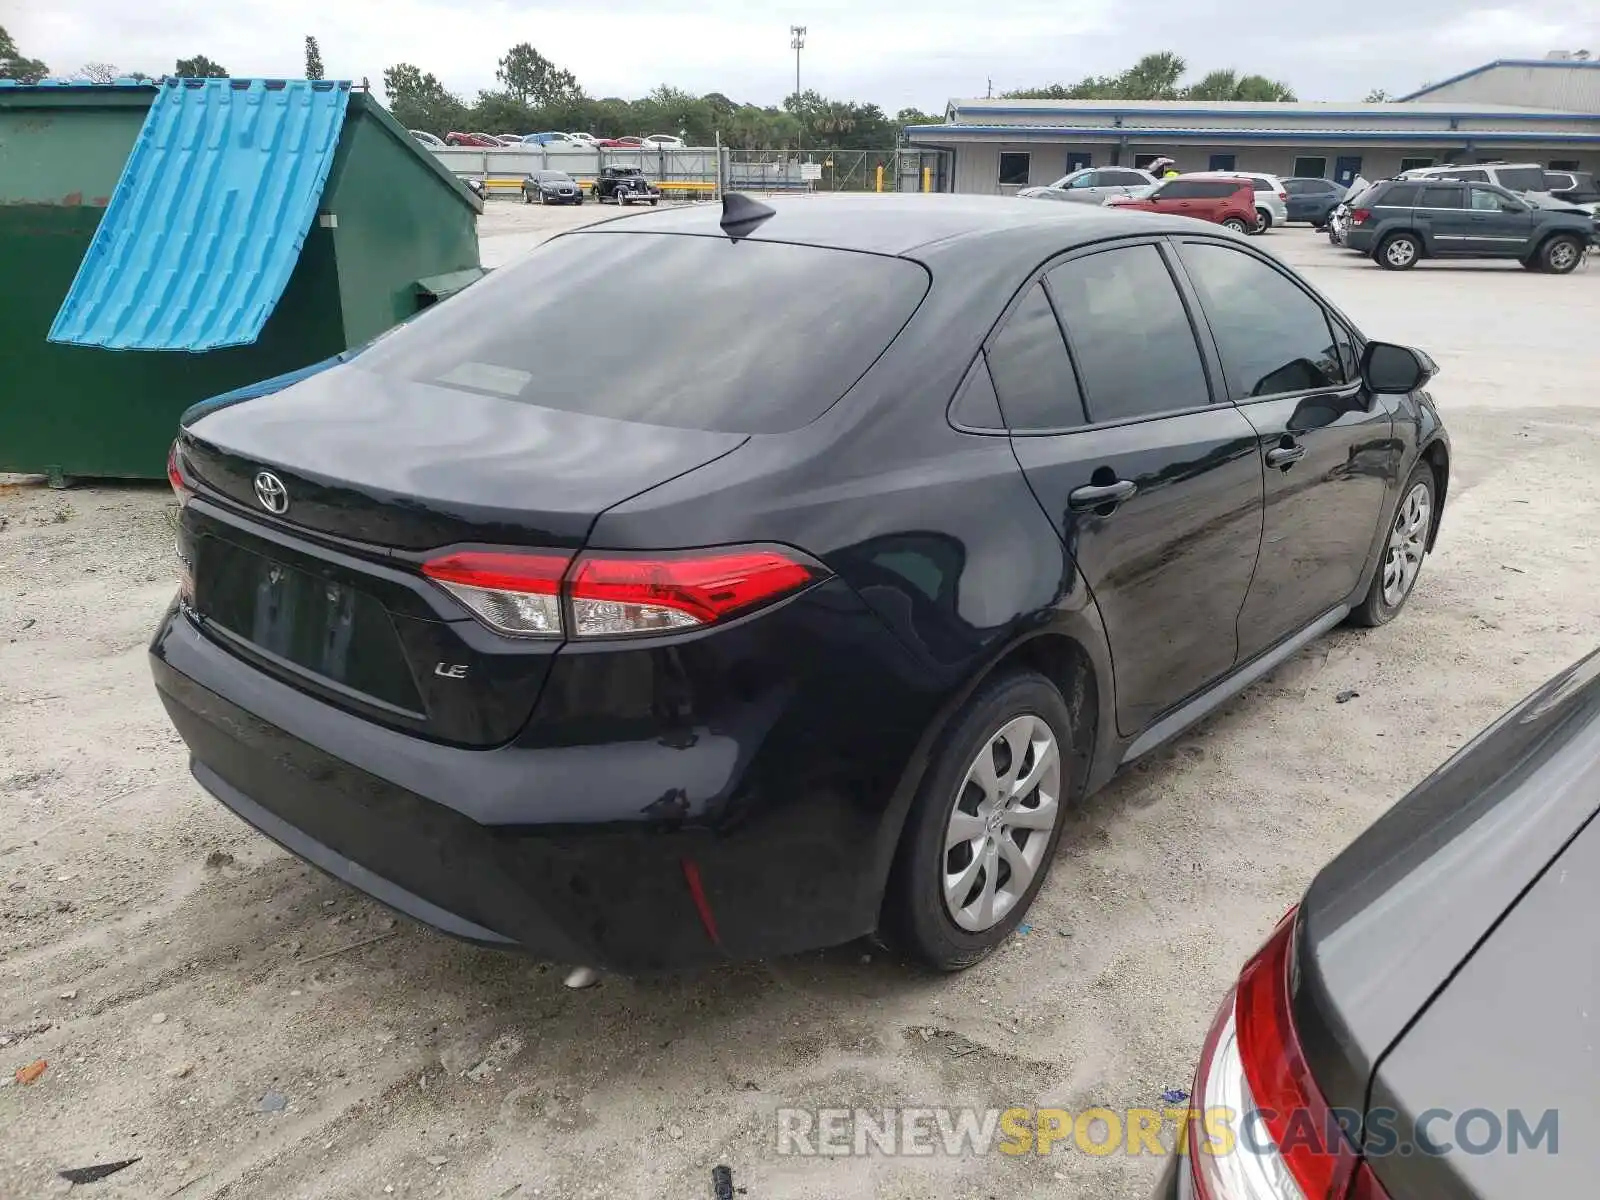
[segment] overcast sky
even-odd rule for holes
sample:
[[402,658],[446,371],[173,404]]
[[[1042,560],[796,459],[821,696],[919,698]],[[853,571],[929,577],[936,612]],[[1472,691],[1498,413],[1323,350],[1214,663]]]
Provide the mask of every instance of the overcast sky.
[[1374,87],[1398,94],[1497,57],[1541,57],[1550,49],[1588,48],[1600,58],[1600,6],[1593,0],[1506,0],[1502,5],[1474,7],[1471,0],[1401,0],[1364,9],[1346,4],[1247,3],[1242,0],[846,0],[588,0],[555,0],[548,4],[484,0],[67,0],[0,0],[0,19],[26,54],[65,74],[92,60],[155,75],[171,70],[177,57],[204,53],[238,75],[293,76],[303,72],[303,37],[317,35],[328,77],[380,80],[385,66],[408,61],[434,73],[465,98],[494,85],[495,60],[511,45],[524,40],[575,73],[589,95],[636,97],[662,81],[698,92],[719,90],[740,101],[775,103],[795,85],[788,26],[800,22],[810,29],[802,63],[803,84],[835,97],[875,101],[891,113],[907,104],[938,112],[950,97],[982,96],[991,77],[996,91],[1117,71],[1148,51],[1171,49],[1186,58],[1193,74],[1228,66],[1285,80],[1305,99],[1357,100]]

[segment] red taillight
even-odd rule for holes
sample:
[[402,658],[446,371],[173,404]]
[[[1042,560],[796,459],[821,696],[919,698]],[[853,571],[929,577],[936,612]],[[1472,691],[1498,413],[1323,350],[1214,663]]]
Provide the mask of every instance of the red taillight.
[[[1196,1200],[1389,1200],[1385,1192],[1345,1135],[1311,1075],[1291,1017],[1290,982],[1297,913],[1292,909],[1242,973],[1236,990],[1221,1009],[1206,1044],[1197,1076],[1189,1134],[1190,1167]],[[1208,1153],[1207,1113],[1230,1113],[1233,1140],[1227,1154]],[[1244,1133],[1247,1123],[1254,1123],[1253,1146]]]
[[1371,216],[1370,210],[1363,208],[1358,208],[1351,211],[1350,216],[1352,223],[1357,224],[1365,224]]
[[1283,190],[1279,190],[1276,194],[1278,199],[1285,201],[1287,200],[1288,196],[1287,192]]
[[576,559],[552,552],[458,551],[427,561],[421,569],[490,626],[503,633],[527,637],[605,637],[667,632],[704,626],[759,608],[805,587],[827,574],[820,564],[781,546],[744,547],[661,553],[588,552]]
[[178,449],[178,442],[174,441],[170,447],[167,463],[167,477],[181,508],[193,496],[193,491],[187,484],[180,468]]

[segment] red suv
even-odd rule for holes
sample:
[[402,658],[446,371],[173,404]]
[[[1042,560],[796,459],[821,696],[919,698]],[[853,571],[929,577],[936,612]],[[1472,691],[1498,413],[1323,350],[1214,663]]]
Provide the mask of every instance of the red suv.
[[1110,198],[1105,202],[1109,206],[1189,216],[1219,224],[1239,233],[1247,233],[1257,220],[1253,182],[1245,178],[1195,178],[1175,177],[1162,182],[1149,191],[1131,196]]

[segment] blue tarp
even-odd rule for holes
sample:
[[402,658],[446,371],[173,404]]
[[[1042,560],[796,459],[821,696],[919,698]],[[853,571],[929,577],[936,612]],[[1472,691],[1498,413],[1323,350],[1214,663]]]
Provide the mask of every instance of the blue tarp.
[[251,343],[258,337],[286,287],[317,209],[342,129],[351,84],[344,81],[206,79],[164,80],[96,233],[49,333],[49,341],[118,349],[202,351]]

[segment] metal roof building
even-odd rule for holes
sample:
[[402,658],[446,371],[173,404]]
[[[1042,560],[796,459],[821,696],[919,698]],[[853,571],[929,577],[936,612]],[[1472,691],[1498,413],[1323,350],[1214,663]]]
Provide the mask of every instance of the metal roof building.
[[1554,60],[1498,61],[1432,86],[1401,101],[1378,103],[1303,102],[1275,104],[1244,102],[973,99],[950,101],[944,124],[907,127],[910,144],[950,151],[952,191],[1006,195],[1025,186],[1044,185],[1081,166],[1141,166],[1162,155],[1176,160],[1179,170],[1254,170],[1277,174],[1325,176],[1348,184],[1357,174],[1376,179],[1410,167],[1485,160],[1536,161],[1549,166],[1600,171],[1600,62]]

